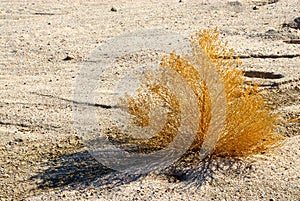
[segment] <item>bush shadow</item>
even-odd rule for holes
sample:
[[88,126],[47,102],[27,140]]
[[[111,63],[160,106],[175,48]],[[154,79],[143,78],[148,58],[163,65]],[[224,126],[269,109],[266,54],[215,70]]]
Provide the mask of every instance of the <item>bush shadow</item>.
[[188,188],[192,187],[199,188],[206,184],[212,184],[218,182],[215,176],[221,174],[233,177],[239,177],[242,175],[248,174],[254,169],[250,163],[238,158],[222,157],[210,157],[200,161],[198,161],[193,165],[183,160],[176,162],[171,166],[162,170],[142,175],[140,174],[128,174],[116,171],[106,167],[91,156],[88,151],[84,151],[71,154],[66,154],[42,164],[47,169],[30,178],[33,181],[38,184],[38,191],[47,192],[52,191],[57,189],[62,190],[80,190],[91,187],[96,187],[99,191],[112,189],[119,186],[133,182],[139,179],[150,175],[154,178],[162,176],[170,183],[175,183],[180,185],[180,188]]
[[197,161],[197,164],[189,166],[185,163],[184,167],[181,165],[175,165],[167,169],[163,172],[167,177],[171,178],[177,182],[184,183],[184,186],[189,187],[194,187],[199,188],[207,183],[212,184],[218,182],[216,176],[217,175],[224,175],[232,177],[238,177],[249,174],[255,170],[251,163],[246,161],[242,159],[230,157],[220,157],[212,156],[214,157],[209,157],[201,161]]
[[30,180],[37,184],[38,189],[42,191],[48,191],[56,189],[80,189],[92,186],[99,186],[103,185],[110,188],[134,181],[141,177],[143,175],[130,175],[118,172],[105,166],[99,162],[90,155],[88,151],[85,151],[76,153],[63,155],[55,159],[46,162],[42,164],[42,167],[46,167],[46,169],[38,174],[31,177]]

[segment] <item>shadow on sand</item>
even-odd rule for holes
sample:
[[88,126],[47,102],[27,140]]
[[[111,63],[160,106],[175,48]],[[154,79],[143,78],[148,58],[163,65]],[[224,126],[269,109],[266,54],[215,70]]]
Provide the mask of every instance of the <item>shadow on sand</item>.
[[[46,170],[30,178],[38,184],[38,191],[50,191],[56,189],[82,189],[90,187],[95,187],[101,189],[109,189],[133,182],[148,175],[131,175],[115,171],[104,166],[96,160],[86,151],[73,154],[65,155],[62,156],[57,159],[49,161],[42,165],[48,168]],[[169,183],[179,183],[187,187],[192,185],[197,188],[200,187],[206,183],[213,183],[215,179],[214,175],[218,173],[236,175],[244,174],[252,170],[252,165],[241,160],[232,158],[208,158],[193,166],[192,167],[186,164],[183,166],[176,164],[163,170],[150,173],[154,179],[163,175]]]
[[73,154],[63,155],[56,159],[43,163],[41,167],[46,167],[46,169],[36,175],[31,177],[30,180],[38,184],[38,189],[41,191],[50,191],[56,189],[75,189],[87,187],[96,185],[97,186],[103,185],[113,187],[136,180],[143,175],[129,175],[123,174],[111,169],[104,166],[91,156],[87,151],[76,153]]

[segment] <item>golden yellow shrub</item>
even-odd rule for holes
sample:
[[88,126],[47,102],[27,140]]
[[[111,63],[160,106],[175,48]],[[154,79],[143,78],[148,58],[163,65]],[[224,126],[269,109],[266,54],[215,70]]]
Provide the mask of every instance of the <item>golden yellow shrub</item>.
[[[268,150],[278,144],[283,137],[274,133],[274,127],[276,124],[276,116],[272,114],[266,106],[265,101],[261,95],[257,85],[246,85],[242,70],[236,69],[241,63],[239,59],[233,56],[235,50],[227,48],[227,43],[222,43],[219,39],[219,34],[217,30],[204,29],[198,32],[191,38],[192,51],[190,55],[179,56],[172,52],[169,56],[162,59],[160,70],[167,68],[174,70],[183,77],[190,87],[195,95],[198,107],[195,109],[200,111],[199,124],[196,136],[190,136],[195,139],[190,149],[193,150],[199,150],[203,142],[208,130],[211,117],[211,104],[210,95],[205,83],[191,61],[200,61],[209,57],[210,62],[202,62],[203,68],[210,68],[214,67],[219,73],[223,81],[226,95],[226,112],[225,125],[217,143],[214,148],[213,154],[217,155],[240,156],[246,156]],[[124,103],[128,105],[127,112],[131,114],[133,123],[139,126],[144,127],[148,125],[151,120],[149,114],[151,107],[158,103],[158,99],[162,99],[168,108],[167,119],[163,129],[153,137],[149,139],[138,139],[130,138],[128,142],[136,144],[142,148],[149,147],[155,149],[162,148],[171,142],[178,130],[181,121],[180,117],[181,111],[175,95],[171,93],[160,82],[156,82],[152,72],[148,72],[143,79],[143,84],[146,88],[146,91],[141,89],[137,91],[137,96],[127,96],[120,100]]]

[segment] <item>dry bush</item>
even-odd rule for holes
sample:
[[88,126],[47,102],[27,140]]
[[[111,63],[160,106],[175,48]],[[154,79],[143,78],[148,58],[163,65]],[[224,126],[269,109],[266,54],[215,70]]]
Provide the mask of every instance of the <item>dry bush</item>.
[[217,70],[223,80],[226,96],[226,112],[225,125],[217,143],[214,148],[213,154],[217,155],[240,156],[246,156],[259,153],[270,149],[277,146],[282,137],[274,133],[274,127],[276,124],[276,118],[268,109],[262,96],[261,96],[257,85],[246,85],[242,71],[236,68],[241,63],[238,58],[233,58],[234,50],[227,48],[227,43],[222,43],[219,39],[219,34],[216,28],[215,30],[202,30],[196,33],[191,39],[192,49],[191,54],[181,57],[173,52],[167,57],[163,58],[159,71],[154,72],[149,71],[142,79],[143,87],[137,90],[137,96],[125,96],[120,102],[128,105],[127,112],[131,114],[132,118],[132,123],[142,127],[148,126],[151,120],[149,113],[151,108],[159,103],[162,99],[168,109],[166,122],[162,130],[153,137],[149,139],[136,139],[132,137],[128,137],[128,142],[136,145],[140,148],[151,147],[156,149],[162,148],[172,141],[178,130],[181,121],[180,116],[181,112],[176,95],[172,94],[168,89],[164,87],[163,76],[164,69],[169,68],[181,75],[195,94],[198,108],[191,108],[191,112],[198,110],[200,111],[198,131],[196,137],[192,145],[190,150],[199,150],[206,136],[211,118],[211,104],[210,95],[206,85],[199,71],[194,65],[197,63],[205,70]]
[[223,44],[218,38],[219,34],[216,28],[215,30],[207,30],[199,31],[192,40],[193,45],[195,46],[199,45],[210,58],[212,62],[216,64],[216,68],[220,72],[225,87],[226,95],[226,116],[225,129],[221,134],[214,151],[214,154],[218,155],[241,156],[245,156],[262,152],[275,147],[282,138],[282,136],[274,133],[274,128],[276,124],[276,116],[271,113],[266,104],[258,89],[258,85],[245,85],[242,71],[235,67],[240,64],[239,58],[235,59],[233,58],[234,50],[227,48],[227,43]]

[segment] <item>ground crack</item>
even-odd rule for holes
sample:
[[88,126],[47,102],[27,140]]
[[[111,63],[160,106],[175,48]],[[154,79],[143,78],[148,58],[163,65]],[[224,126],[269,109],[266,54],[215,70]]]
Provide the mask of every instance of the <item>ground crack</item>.
[[248,55],[233,55],[232,57],[228,56],[221,56],[218,58],[231,59],[235,59],[239,58],[239,59],[256,58],[261,58],[265,59],[272,58],[270,59],[285,58],[291,58],[300,57],[300,54],[286,54],[278,55],[272,54],[268,55],[258,54],[252,54]]

